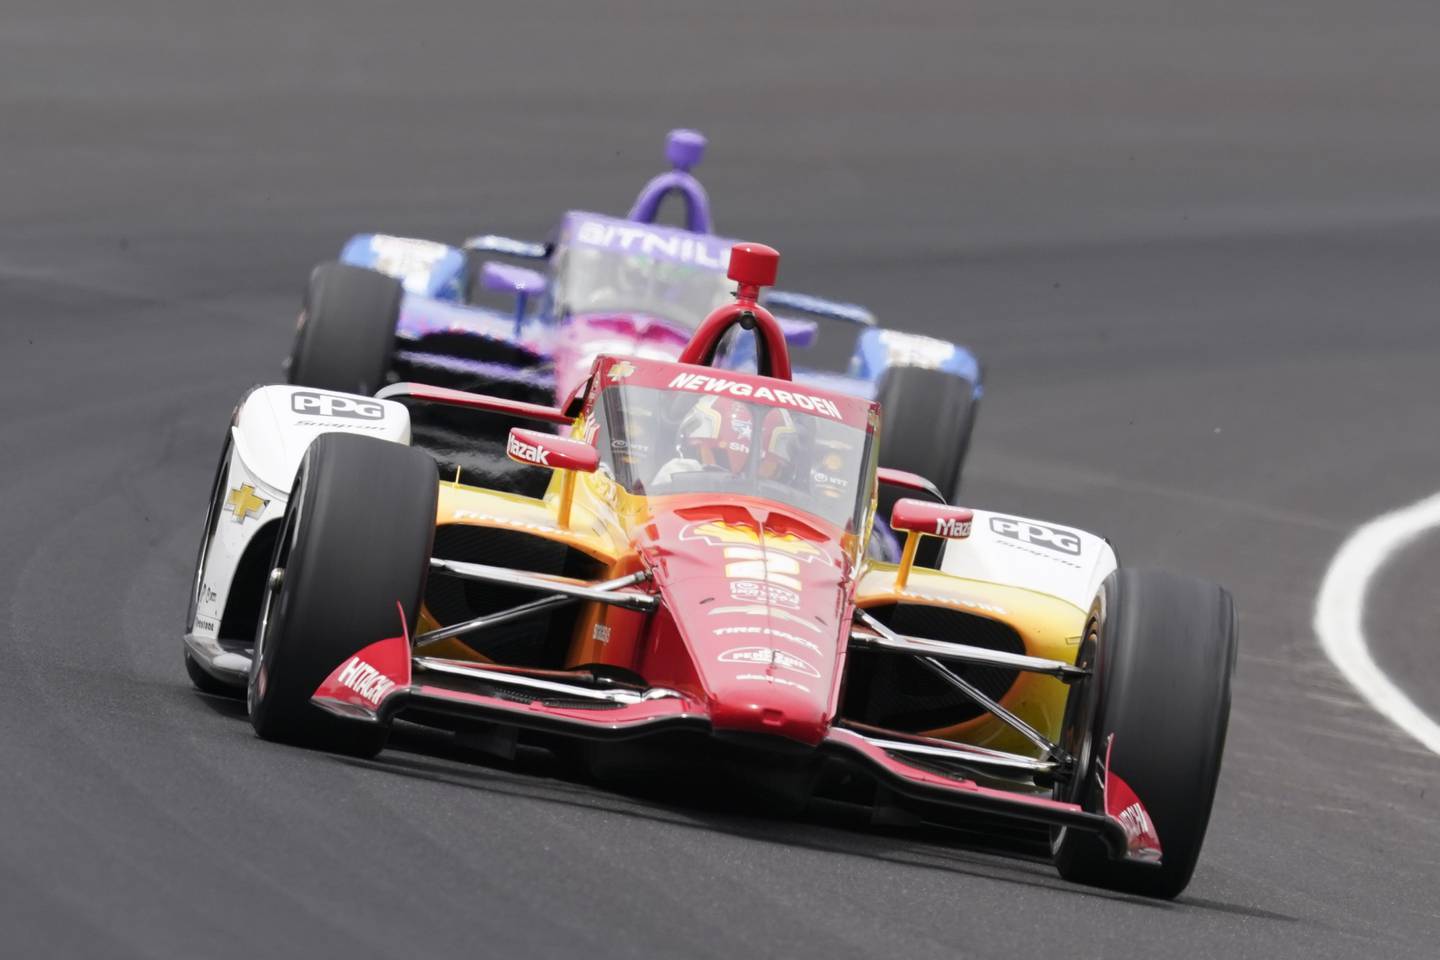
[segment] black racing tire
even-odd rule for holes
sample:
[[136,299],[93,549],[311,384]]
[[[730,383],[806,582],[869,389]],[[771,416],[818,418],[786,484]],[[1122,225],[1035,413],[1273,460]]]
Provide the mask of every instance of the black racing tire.
[[1056,796],[1102,813],[1101,787],[1106,739],[1113,735],[1110,760],[1115,773],[1132,788],[1154,823],[1162,851],[1161,866],[1111,860],[1096,836],[1073,830],[1056,830],[1052,845],[1056,866],[1066,880],[1156,898],[1173,899],[1186,888],[1198,862],[1219,778],[1231,701],[1230,683],[1239,649],[1233,597],[1223,588],[1201,580],[1159,571],[1122,568],[1107,578],[1094,605],[1077,663],[1092,670],[1091,677],[1074,685],[1067,705],[1061,744],[1077,761],[1077,776],[1056,788]]
[[957,494],[978,406],[973,381],[948,372],[917,367],[900,366],[886,369],[881,376],[876,395],[882,410],[879,457],[880,465],[918,474],[930,480],[949,501]]
[[347,657],[399,631],[398,600],[408,625],[416,623],[433,544],[438,487],[435,461],[421,450],[373,438],[331,433],[317,437],[302,459],[280,531],[271,569],[283,571],[278,589],[267,589],[258,628],[248,691],[251,723],[261,738],[360,756],[372,756],[382,748],[389,728],[382,724],[336,717],[310,703],[315,690]]
[[384,386],[394,360],[395,339],[403,287],[399,280],[373,270],[342,263],[327,263],[316,267],[311,275],[287,369],[288,383],[370,396]]

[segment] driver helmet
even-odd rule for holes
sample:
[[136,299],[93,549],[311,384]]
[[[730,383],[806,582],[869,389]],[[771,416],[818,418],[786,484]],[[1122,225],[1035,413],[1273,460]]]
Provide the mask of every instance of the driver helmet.
[[748,405],[734,399],[710,396],[700,399],[685,416],[679,427],[678,448],[682,456],[706,466],[723,468],[737,474],[743,472],[749,458],[754,430],[753,418]]
[[793,484],[797,472],[796,468],[801,459],[800,450],[802,444],[801,427],[796,417],[787,411],[773,408],[766,415],[763,422],[761,455],[757,473],[763,479]]

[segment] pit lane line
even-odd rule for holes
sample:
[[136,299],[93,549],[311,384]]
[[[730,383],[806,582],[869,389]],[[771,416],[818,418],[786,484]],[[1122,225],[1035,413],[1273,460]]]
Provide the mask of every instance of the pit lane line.
[[1316,599],[1313,626],[1324,652],[1357,691],[1376,710],[1430,750],[1440,756],[1440,724],[1423,712],[1373,661],[1366,638],[1363,623],[1366,595],[1372,581],[1392,556],[1430,530],[1440,526],[1440,492],[1414,503],[1382,515],[1355,529],[1330,562]]

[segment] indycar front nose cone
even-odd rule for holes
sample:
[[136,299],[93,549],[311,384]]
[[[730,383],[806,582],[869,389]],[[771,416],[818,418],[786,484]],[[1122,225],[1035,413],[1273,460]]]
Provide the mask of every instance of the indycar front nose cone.
[[840,664],[839,628],[845,605],[845,559],[835,542],[801,521],[768,505],[746,503],[696,505],[656,515],[648,548],[667,613],[682,638],[717,734],[760,734],[814,746],[824,738],[833,715]]
[[738,673],[735,677],[716,684],[712,691],[710,706],[712,729],[719,734],[757,734],[782,737],[812,746],[817,745],[825,735],[828,719],[823,698],[815,696],[815,691],[787,678],[774,676],[762,667],[752,672]]

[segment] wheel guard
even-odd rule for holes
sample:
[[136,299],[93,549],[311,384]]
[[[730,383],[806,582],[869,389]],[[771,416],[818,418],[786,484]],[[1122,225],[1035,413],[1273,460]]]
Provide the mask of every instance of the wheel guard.
[[358,719],[377,720],[385,700],[397,692],[405,690],[411,685],[411,648],[403,609],[397,600],[396,608],[399,615],[400,635],[381,640],[366,647],[342,662],[317,689],[311,701],[337,714]]

